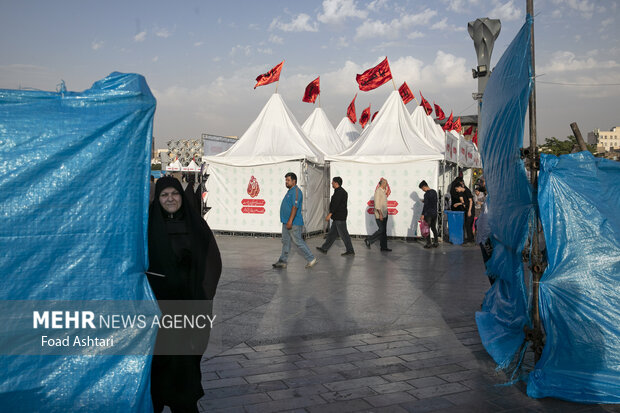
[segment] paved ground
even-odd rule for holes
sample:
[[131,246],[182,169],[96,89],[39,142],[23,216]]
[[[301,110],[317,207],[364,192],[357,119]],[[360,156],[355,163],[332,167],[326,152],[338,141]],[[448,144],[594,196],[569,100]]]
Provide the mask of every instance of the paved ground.
[[345,248],[339,240],[325,256],[314,248],[322,243],[322,237],[313,237],[308,242],[320,261],[313,269],[304,269],[304,258],[294,253],[286,270],[275,270],[271,266],[280,254],[281,239],[217,236],[224,263],[224,270],[215,301],[216,322],[207,354],[203,361],[203,383],[206,394],[200,402],[200,410],[208,412],[269,412],[284,411],[307,412],[475,412],[584,411],[591,412],[620,411],[611,406],[582,405],[553,399],[535,400],[526,397],[523,383],[512,386],[497,386],[507,381],[481,346],[473,317],[488,286],[478,248],[444,245],[427,251],[418,242],[390,241],[391,253],[381,253],[377,244],[369,251],[360,240],[354,240],[355,257],[340,257]]

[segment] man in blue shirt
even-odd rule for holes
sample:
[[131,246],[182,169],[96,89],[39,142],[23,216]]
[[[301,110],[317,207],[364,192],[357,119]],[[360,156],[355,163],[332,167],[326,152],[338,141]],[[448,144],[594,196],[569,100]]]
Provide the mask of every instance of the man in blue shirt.
[[282,201],[280,209],[280,218],[282,225],[282,253],[278,261],[272,265],[275,268],[286,268],[291,245],[291,241],[297,246],[307,261],[306,268],[311,268],[317,263],[317,259],[313,255],[302,237],[302,232],[304,223],[301,212],[303,199],[303,194],[297,185],[297,178],[295,173],[290,172],[285,175],[285,184],[288,190]]

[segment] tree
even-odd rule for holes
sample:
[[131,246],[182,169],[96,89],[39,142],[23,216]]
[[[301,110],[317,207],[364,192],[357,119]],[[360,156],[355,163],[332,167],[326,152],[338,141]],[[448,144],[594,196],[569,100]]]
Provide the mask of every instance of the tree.
[[[557,156],[559,155],[568,154],[572,153],[575,147],[578,149],[575,151],[580,151],[580,149],[576,139],[573,135],[569,135],[566,140],[559,140],[554,137],[550,138],[546,138],[545,143],[539,146],[539,153],[545,153],[552,154]],[[596,146],[586,144],[587,148],[592,154],[596,154]]]

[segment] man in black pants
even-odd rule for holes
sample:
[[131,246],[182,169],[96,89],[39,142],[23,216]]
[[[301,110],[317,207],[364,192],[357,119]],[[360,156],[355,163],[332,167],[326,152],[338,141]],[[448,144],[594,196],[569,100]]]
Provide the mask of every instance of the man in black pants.
[[433,234],[434,240],[432,244],[430,234],[425,237],[426,241],[424,248],[438,247],[438,237],[436,225],[437,223],[437,205],[438,199],[436,191],[432,189],[428,186],[427,182],[423,180],[418,187],[424,191],[424,198],[423,202],[424,204],[421,216],[421,219],[425,221],[429,226]]
[[333,220],[329,233],[323,245],[316,248],[325,254],[339,235],[345,245],[346,251],[340,255],[345,256],[351,256],[355,254],[347,228],[346,221],[348,213],[347,209],[348,195],[346,191],[342,187],[342,177],[334,177],[332,181],[332,185],[334,192],[331,198],[329,209],[329,213],[325,219],[326,221]]
[[467,243],[474,243],[473,226],[475,214],[475,209],[473,199],[473,195],[469,188],[468,188],[463,184],[461,184],[464,188],[462,195],[464,202],[465,211],[464,218],[464,224],[466,237],[464,241]]

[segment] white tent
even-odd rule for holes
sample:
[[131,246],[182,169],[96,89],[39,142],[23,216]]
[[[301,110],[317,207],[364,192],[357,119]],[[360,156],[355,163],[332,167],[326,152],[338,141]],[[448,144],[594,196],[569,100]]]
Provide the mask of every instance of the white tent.
[[317,107],[303,124],[302,129],[306,135],[312,142],[326,154],[336,154],[341,152],[349,145],[345,145],[333,127],[322,108]]
[[181,171],[182,167],[182,166],[181,162],[177,159],[175,161],[166,166],[166,171],[168,172]]
[[377,229],[372,208],[374,192],[380,178],[388,179],[390,191],[388,202],[390,218],[388,222],[388,236],[412,237],[417,233],[419,216],[422,208],[423,193],[418,187],[420,180],[426,180],[432,188],[436,188],[440,161],[443,157],[439,150],[430,144],[414,124],[398,92],[394,91],[387,99],[373,123],[364,131],[353,145],[340,154],[325,157],[331,161],[330,170],[331,177],[338,176],[343,177],[343,187],[348,191],[349,197],[348,212],[349,210],[348,227],[350,233],[361,235],[370,234]]
[[325,210],[326,174],[322,162],[324,154],[307,137],[279,94],[273,94],[256,119],[234,145],[222,154],[202,158],[208,165],[209,178],[206,183],[207,195],[205,201],[211,209],[207,216],[209,224],[213,230],[252,233],[281,233],[280,210],[281,201],[287,190],[284,184],[286,173],[293,172],[297,175],[298,183],[304,194],[302,209],[306,232],[322,231]]
[[184,172],[200,172],[200,167],[196,164],[194,160],[192,158],[192,160],[187,167],[183,167],[180,169]]
[[418,105],[416,107],[411,115],[413,123],[423,134],[432,145],[436,149],[443,153],[445,152],[445,135],[443,131],[426,112],[422,106]]
[[354,141],[358,139],[360,135],[360,131],[358,130],[357,126],[350,121],[348,117],[345,116],[340,122],[336,129],[336,131],[340,138],[343,142],[345,147],[346,148],[351,145]]

